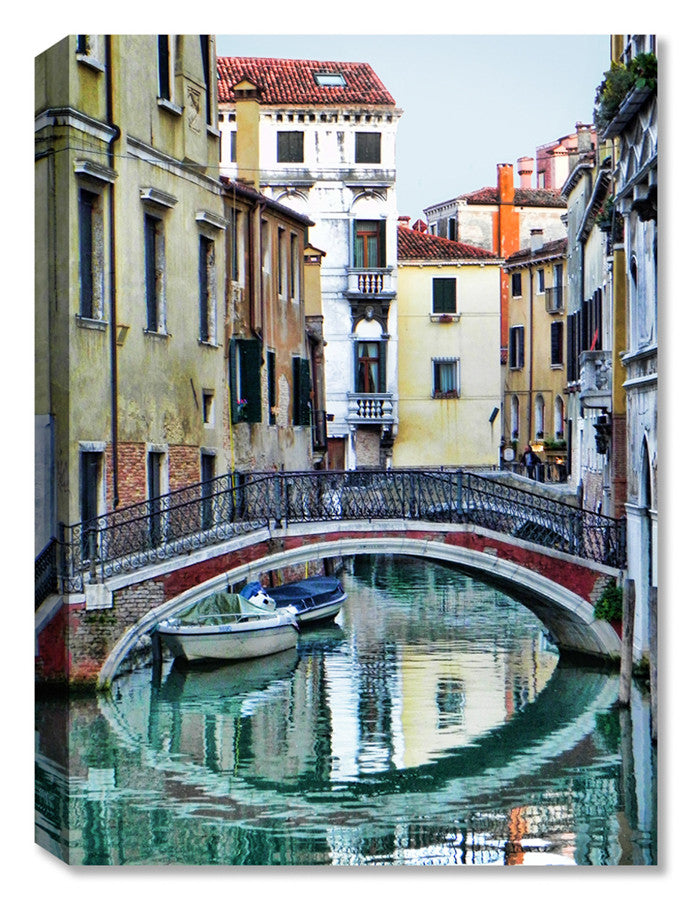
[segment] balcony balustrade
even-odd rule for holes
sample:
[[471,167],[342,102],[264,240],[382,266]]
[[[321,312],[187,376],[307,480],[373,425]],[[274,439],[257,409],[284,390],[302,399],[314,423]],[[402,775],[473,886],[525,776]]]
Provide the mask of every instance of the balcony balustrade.
[[560,313],[564,311],[564,290],[562,285],[558,285],[546,289],[545,294],[546,311],[550,314]]
[[394,398],[392,393],[347,393],[348,406],[346,420],[351,424],[390,424],[396,421],[394,409]]
[[390,268],[376,269],[371,268],[367,269],[349,269],[348,276],[348,293],[352,295],[358,294],[371,296],[390,293],[394,293],[392,274]]

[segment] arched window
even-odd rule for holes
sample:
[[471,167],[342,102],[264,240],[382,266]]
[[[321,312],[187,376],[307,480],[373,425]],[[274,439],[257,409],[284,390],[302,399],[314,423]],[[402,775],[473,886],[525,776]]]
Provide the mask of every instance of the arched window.
[[511,414],[511,436],[512,440],[518,439],[519,433],[519,398],[514,394],[511,398],[510,410]]
[[535,400],[535,420],[536,438],[542,438],[545,430],[545,406],[543,397],[539,393]]
[[554,434],[556,440],[562,440],[564,436],[564,402],[561,396],[559,395],[555,398],[554,407]]

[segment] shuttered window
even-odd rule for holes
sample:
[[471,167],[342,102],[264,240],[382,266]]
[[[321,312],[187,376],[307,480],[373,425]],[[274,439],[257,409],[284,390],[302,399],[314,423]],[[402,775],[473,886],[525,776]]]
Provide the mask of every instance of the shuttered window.
[[307,359],[294,357],[293,362],[293,424],[297,426],[310,426],[311,422],[310,409],[310,402],[311,384],[309,363]]
[[564,361],[564,353],[563,349],[564,345],[563,336],[563,322],[560,321],[551,323],[551,365],[555,366],[562,365]]
[[433,293],[432,308],[433,314],[455,314],[457,310],[456,305],[456,278],[432,278],[432,289]]
[[300,131],[293,131],[289,132],[277,132],[277,161],[281,163],[284,162],[298,162],[302,163],[304,160],[304,132]]
[[231,422],[236,423],[243,421],[258,423],[262,421],[261,395],[261,362],[262,354],[260,341],[252,339],[236,339],[231,340],[229,359],[229,369],[231,412]]

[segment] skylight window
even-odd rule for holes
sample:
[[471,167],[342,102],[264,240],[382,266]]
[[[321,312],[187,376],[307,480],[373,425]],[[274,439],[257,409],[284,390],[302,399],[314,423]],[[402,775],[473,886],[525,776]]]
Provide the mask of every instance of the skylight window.
[[336,72],[317,72],[313,73],[316,85],[329,87],[334,86],[346,86],[346,81],[342,73]]

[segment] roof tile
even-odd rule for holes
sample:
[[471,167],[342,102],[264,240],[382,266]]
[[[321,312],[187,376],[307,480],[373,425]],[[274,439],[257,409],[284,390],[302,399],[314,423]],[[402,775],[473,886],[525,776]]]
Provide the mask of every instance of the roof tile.
[[398,230],[398,260],[468,260],[475,259],[484,260],[497,258],[494,254],[480,247],[447,239],[399,225]]
[[[217,57],[219,102],[236,102],[233,86],[246,77],[260,88],[259,103],[265,105],[288,104],[312,104],[319,105],[336,104],[395,105],[395,101],[368,63],[244,57]],[[319,86],[315,80],[314,73],[341,73],[347,83],[343,86]]]

